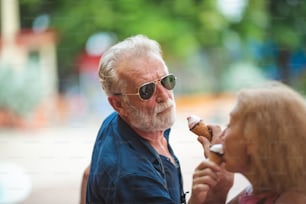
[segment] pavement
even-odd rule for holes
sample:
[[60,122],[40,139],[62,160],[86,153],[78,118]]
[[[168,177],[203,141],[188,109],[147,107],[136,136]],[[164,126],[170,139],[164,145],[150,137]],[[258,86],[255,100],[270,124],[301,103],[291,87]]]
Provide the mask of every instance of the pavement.
[[[71,122],[32,129],[0,129],[0,203],[37,204],[76,204],[80,202],[80,190],[82,175],[85,168],[89,163],[94,142],[103,117],[99,118],[95,118],[97,117],[84,120],[81,119]],[[177,120],[172,129],[170,138],[173,148],[181,163],[185,190],[190,191],[192,175],[193,171],[200,161],[204,159],[201,145],[196,141],[196,137],[193,133],[189,131],[186,119],[188,115],[193,114],[200,116],[209,124],[219,124],[222,128],[226,125],[228,118],[228,114],[234,102],[234,98],[229,95],[212,97],[208,96],[177,97]],[[247,179],[236,173],[234,185],[229,195],[229,199],[237,193],[248,184]]]

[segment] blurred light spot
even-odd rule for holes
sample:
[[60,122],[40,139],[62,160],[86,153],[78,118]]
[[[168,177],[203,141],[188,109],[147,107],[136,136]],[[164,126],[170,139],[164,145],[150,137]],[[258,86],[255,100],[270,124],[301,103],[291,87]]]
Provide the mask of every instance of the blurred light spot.
[[243,12],[248,3],[248,0],[218,0],[217,2],[217,6],[221,13],[227,18],[232,21],[238,22],[241,21]]
[[26,174],[25,173],[21,167],[13,163],[5,162],[1,162],[0,165],[0,203],[18,203],[25,200],[27,198],[31,191],[32,186],[31,183],[30,177]]
[[243,88],[251,87],[256,86],[263,83],[268,80],[266,78],[260,69],[251,63],[247,62],[239,62],[229,66],[228,72],[224,75],[222,80],[224,88],[225,86],[228,91],[237,91]]
[[41,15],[35,18],[34,22],[33,23],[32,28],[34,32],[42,32],[46,30],[49,26],[49,16],[46,14],[42,14],[44,15]]
[[88,54],[93,56],[97,56],[101,55],[104,51],[114,43],[115,39],[115,37],[111,34],[104,32],[100,32],[94,34],[89,37],[86,43],[85,49]]

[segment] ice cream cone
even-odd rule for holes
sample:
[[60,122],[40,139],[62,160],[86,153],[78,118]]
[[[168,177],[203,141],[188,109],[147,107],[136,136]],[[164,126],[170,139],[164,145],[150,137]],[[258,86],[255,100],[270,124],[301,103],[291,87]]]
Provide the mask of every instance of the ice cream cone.
[[210,142],[212,138],[212,137],[207,127],[203,121],[200,121],[199,123],[195,125],[192,129],[190,129],[193,133],[197,134],[197,135],[206,137]]
[[198,117],[194,115],[192,115],[187,118],[190,131],[191,131],[199,136],[203,136],[207,138],[210,142],[212,138],[212,136],[207,127],[205,123]]
[[223,158],[223,148],[221,144],[216,144],[212,146],[211,146],[208,157],[209,160],[217,164],[218,165],[219,165],[222,163],[223,159],[222,156]]
[[210,151],[208,157],[209,160],[217,164],[218,165],[220,165],[221,164],[223,160],[222,159],[222,155],[221,155],[218,153],[217,153]]

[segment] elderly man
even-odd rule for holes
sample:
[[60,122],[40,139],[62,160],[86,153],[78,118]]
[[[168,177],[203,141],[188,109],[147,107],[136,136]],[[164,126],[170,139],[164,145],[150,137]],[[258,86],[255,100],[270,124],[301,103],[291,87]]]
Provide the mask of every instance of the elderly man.
[[180,165],[169,143],[170,128],[174,124],[176,116],[175,103],[173,92],[176,82],[176,77],[168,71],[167,66],[162,57],[160,46],[157,42],[142,35],[136,35],[114,45],[103,54],[99,67],[99,75],[103,89],[108,96],[108,100],[115,111],[105,119],[100,129],[94,146],[88,180],[86,203],[104,203],[109,204],[116,203],[154,203],[158,204],[169,203],[177,204],[185,202]]

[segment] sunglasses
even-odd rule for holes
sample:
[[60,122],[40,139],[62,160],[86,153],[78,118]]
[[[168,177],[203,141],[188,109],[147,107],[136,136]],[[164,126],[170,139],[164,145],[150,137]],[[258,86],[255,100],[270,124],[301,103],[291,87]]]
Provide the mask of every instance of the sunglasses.
[[136,93],[116,93],[113,95],[138,95],[141,100],[149,100],[154,94],[156,90],[156,85],[159,81],[160,82],[162,86],[168,90],[172,90],[175,87],[176,83],[176,78],[173,74],[169,74],[157,80],[145,83],[138,87],[138,92]]

